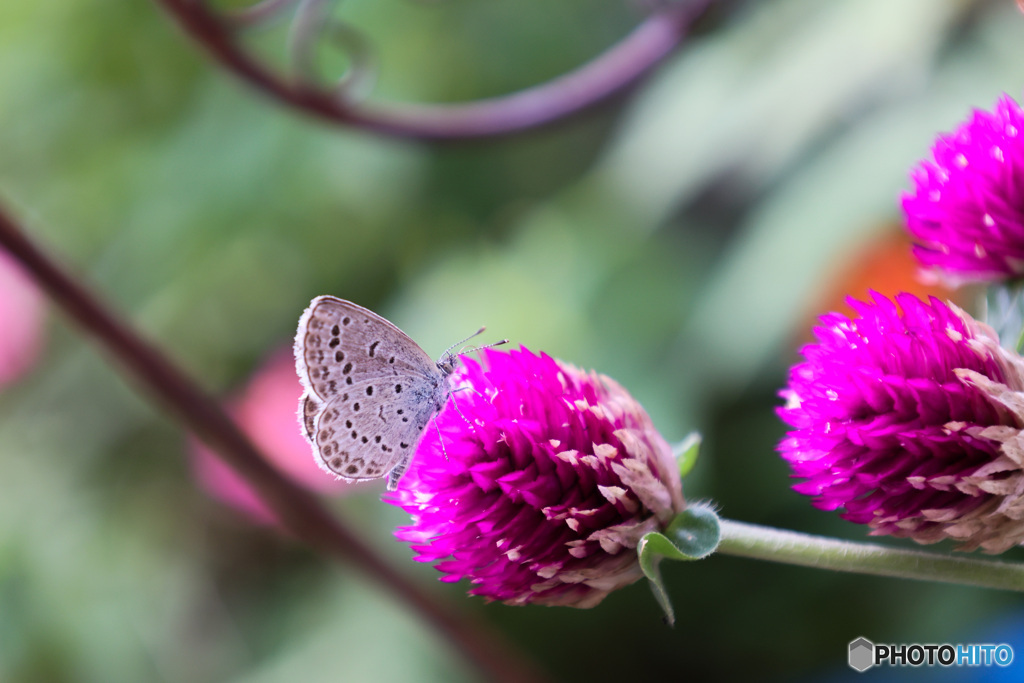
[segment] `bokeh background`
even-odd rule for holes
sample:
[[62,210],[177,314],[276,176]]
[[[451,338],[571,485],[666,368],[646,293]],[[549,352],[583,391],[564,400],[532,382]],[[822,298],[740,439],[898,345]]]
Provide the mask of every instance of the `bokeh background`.
[[[818,313],[841,306],[843,293],[917,288],[899,231],[898,196],[934,136],[1000,96],[1024,93],[1024,17],[1012,0],[721,0],[701,22],[695,36],[630,98],[548,130],[498,141],[440,145],[391,140],[313,122],[253,93],[209,63],[152,2],[8,0],[0,4],[0,195],[37,235],[211,390],[220,393],[263,447],[287,460],[295,448],[292,384],[278,369],[302,310],[315,295],[329,293],[357,301],[395,321],[433,355],[486,323],[488,332],[613,376],[639,397],[670,441],[698,428],[707,438],[700,461],[683,488],[690,499],[713,499],[729,518],[860,540],[864,530],[814,508],[795,492],[773,447],[784,431],[774,414],[777,391]],[[36,683],[170,681],[473,681],[477,675],[403,606],[372,582],[276,533],[271,518],[177,424],[113,370],[117,367],[9,272],[0,284],[0,680]],[[334,489],[309,480],[374,547],[427,586],[490,622],[562,680],[847,680],[846,645],[862,634],[876,642],[1012,642],[1023,659],[1022,599],[1016,594],[815,571],[727,557],[664,567],[680,623],[667,629],[647,586],[636,583],[592,610],[503,606],[465,597],[466,586],[445,586],[390,535],[404,515],[379,501],[382,484]],[[347,0],[340,11],[371,38],[381,71],[374,97],[442,102],[500,94],[565,72],[625,35],[643,16],[639,4],[621,0],[415,1]],[[255,38],[271,58],[281,26]],[[949,680],[978,680],[983,672],[962,670]]]

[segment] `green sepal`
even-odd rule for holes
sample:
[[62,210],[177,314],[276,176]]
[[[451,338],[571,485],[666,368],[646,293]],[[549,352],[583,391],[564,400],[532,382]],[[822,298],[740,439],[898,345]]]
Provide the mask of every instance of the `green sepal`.
[[649,581],[657,602],[664,610],[666,623],[673,626],[675,620],[674,611],[660,574],[660,563],[663,558],[675,560],[692,560],[701,559],[709,555],[717,548],[720,538],[719,518],[713,509],[707,504],[696,503],[691,505],[670,522],[664,533],[650,531],[640,539],[637,549],[641,569]]
[[1019,353],[1024,352],[1024,281],[1014,280],[1008,282],[995,284],[987,288],[985,296],[985,308],[984,321],[996,331],[1001,345],[1005,348],[1012,349]]
[[693,468],[697,459],[702,441],[702,435],[698,432],[692,432],[677,444],[673,446],[673,455],[675,456],[678,466],[680,479],[685,478]]

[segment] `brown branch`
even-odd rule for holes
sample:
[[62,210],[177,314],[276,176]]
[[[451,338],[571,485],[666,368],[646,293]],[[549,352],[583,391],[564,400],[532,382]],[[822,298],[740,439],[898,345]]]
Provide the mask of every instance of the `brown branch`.
[[341,99],[331,92],[288,81],[253,58],[236,43],[233,25],[195,0],[155,0],[174,16],[187,33],[224,67],[268,96],[286,105],[329,122],[351,126],[387,135],[421,139],[448,140],[480,138],[507,135],[550,124],[582,112],[623,92],[635,85],[674,50],[683,38],[689,26],[712,0],[701,0],[673,3],[651,16],[620,42],[577,70],[542,84],[508,95],[457,104],[358,103]]
[[39,285],[85,332],[92,336],[121,367],[126,374],[175,413],[181,422],[219,452],[225,461],[250,483],[288,531],[315,549],[348,562],[385,588],[389,594],[411,606],[445,640],[450,642],[490,680],[521,683],[545,680],[543,675],[484,624],[462,612],[455,611],[389,565],[377,553],[331,515],[310,494],[274,470],[216,402],[184,374],[167,357],[104,306],[97,297],[65,271],[30,240],[0,206],[0,244],[17,258]]
[[238,27],[246,27],[266,22],[298,0],[262,0],[256,4],[244,9],[232,11],[226,14],[230,21]]

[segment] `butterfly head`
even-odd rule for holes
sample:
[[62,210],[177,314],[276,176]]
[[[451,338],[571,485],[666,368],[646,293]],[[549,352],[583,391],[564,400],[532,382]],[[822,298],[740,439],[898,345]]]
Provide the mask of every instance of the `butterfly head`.
[[458,364],[459,360],[458,355],[450,351],[446,351],[437,362],[438,369],[446,376],[450,375]]
[[[452,374],[459,361],[459,355],[451,351],[456,347],[461,345],[484,332],[485,328],[481,327],[476,333],[456,344],[448,348],[437,362],[437,366],[442,373],[446,376]],[[494,343],[470,349],[470,351],[478,351],[508,343],[506,339]]]

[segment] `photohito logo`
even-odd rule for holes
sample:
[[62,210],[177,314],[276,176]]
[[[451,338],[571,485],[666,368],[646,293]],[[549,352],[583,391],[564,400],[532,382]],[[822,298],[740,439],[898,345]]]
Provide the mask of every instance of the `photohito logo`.
[[1013,662],[1014,655],[1012,647],[1007,644],[875,644],[863,637],[860,637],[849,643],[848,662],[850,667],[859,672],[863,672],[872,667],[884,665],[893,666],[994,666],[1007,667]]

